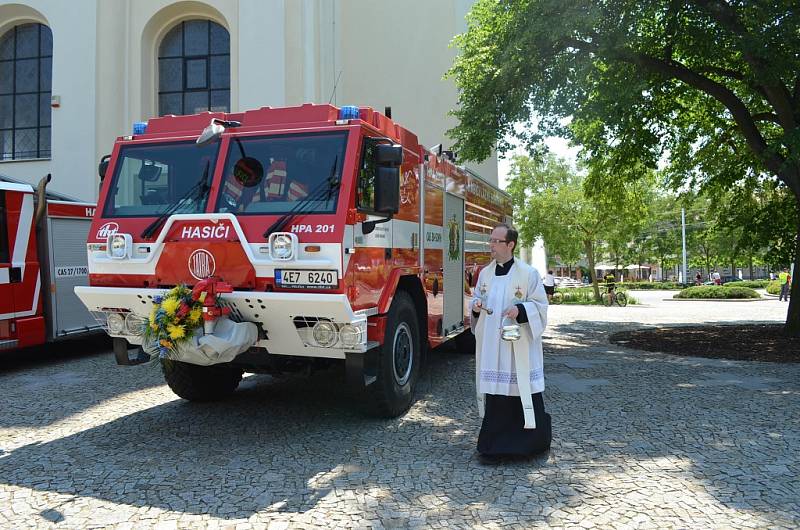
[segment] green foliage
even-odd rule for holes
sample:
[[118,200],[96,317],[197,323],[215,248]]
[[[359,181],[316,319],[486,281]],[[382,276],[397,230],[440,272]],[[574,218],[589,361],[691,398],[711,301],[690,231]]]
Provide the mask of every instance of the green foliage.
[[673,298],[682,299],[753,299],[760,298],[760,295],[752,289],[743,287],[713,286],[697,286],[687,288],[674,295]]
[[[556,292],[562,293],[563,296],[561,304],[588,305],[602,305],[602,302],[595,299],[592,287],[581,287],[577,288],[569,288],[563,289],[557,288]],[[629,305],[634,305],[638,303],[636,299],[631,296],[627,291],[621,291],[625,293]]]
[[624,284],[625,288],[633,290],[679,290],[683,288],[683,285],[676,282],[626,282]]
[[729,282],[724,285],[727,287],[745,287],[753,289],[762,289],[766,288],[769,283],[769,280],[744,280],[740,281]]
[[[623,184],[617,187],[614,200],[607,200],[608,196],[585,193],[585,177],[562,160],[549,154],[541,157],[514,156],[510,172],[510,182],[507,188],[512,200],[515,220],[520,232],[521,244],[531,244],[537,237],[542,237],[550,255],[559,255],[566,263],[575,263],[583,254],[593,269],[595,261],[595,249],[603,241],[625,241],[638,226],[645,214],[647,201],[643,192],[645,185],[641,182],[634,184]],[[596,299],[600,295],[595,285]]]
[[[769,261],[787,263],[794,247],[791,231],[797,232],[800,194],[800,15],[796,0],[675,2],[670,0],[649,1],[477,0],[468,18],[467,31],[453,41],[460,52],[449,73],[459,89],[459,106],[453,113],[460,123],[450,131],[462,160],[487,159],[495,145],[501,153],[511,147],[508,138],[516,138],[535,152],[542,135],[564,136],[581,146],[590,188],[605,190],[640,179],[669,155],[664,175],[674,191],[724,189],[740,184],[753,191],[742,203],[733,201],[730,211],[738,212],[729,229],[721,225],[707,227],[703,235],[706,267],[717,255],[729,265],[771,240]],[[771,184],[779,194],[754,208],[751,201]],[[791,332],[800,334],[800,304],[790,305]]]
[[766,292],[769,294],[775,295],[779,295],[781,290],[781,285],[778,280],[770,281],[766,288]]

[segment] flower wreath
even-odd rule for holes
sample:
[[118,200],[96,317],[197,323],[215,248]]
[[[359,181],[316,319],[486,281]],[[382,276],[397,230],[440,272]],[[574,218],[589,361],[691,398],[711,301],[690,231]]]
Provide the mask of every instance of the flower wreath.
[[175,352],[179,344],[186,342],[194,335],[195,331],[202,323],[203,300],[206,293],[198,293],[197,297],[186,285],[180,284],[161,296],[154,296],[153,301],[154,305],[145,328],[144,336],[146,347],[151,355],[166,359],[170,352]]

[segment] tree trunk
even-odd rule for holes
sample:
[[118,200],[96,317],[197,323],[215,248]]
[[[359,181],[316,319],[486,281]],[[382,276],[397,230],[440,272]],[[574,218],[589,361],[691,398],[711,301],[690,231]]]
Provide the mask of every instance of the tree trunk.
[[595,266],[595,259],[594,255],[593,244],[591,240],[584,240],[584,244],[585,250],[589,264],[590,271],[595,299],[598,303],[601,300],[600,295],[599,288]]
[[788,310],[784,330],[787,336],[800,337],[800,282],[795,279],[794,275],[800,272],[800,224],[798,224],[798,234],[796,242],[794,268],[792,271],[792,282],[790,288],[790,297]]
[[754,273],[753,266],[753,257],[754,256],[750,255],[749,260],[749,279],[752,280],[753,280]]

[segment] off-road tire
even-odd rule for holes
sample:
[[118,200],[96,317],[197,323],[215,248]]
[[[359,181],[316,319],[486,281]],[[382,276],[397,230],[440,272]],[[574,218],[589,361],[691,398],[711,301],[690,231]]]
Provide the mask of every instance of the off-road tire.
[[165,380],[172,391],[181,398],[200,402],[213,401],[225,398],[234,392],[240,383],[243,373],[242,369],[234,367],[228,364],[223,364],[207,366],[201,366],[183,362],[166,359],[161,359],[161,365]]
[[416,310],[411,297],[405,291],[398,291],[395,295],[389,310],[384,341],[375,351],[377,379],[367,387],[368,405],[374,415],[385,418],[392,418],[400,416],[408,410],[413,402],[415,388],[421,366],[422,352],[418,319]]

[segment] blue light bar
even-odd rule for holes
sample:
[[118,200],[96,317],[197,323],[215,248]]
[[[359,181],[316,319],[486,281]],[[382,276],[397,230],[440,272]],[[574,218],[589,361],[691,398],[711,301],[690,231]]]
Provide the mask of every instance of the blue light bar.
[[147,122],[134,122],[133,127],[133,135],[138,135],[145,134],[146,132],[147,126]]
[[340,108],[339,119],[359,119],[359,108],[356,106],[344,106]]

